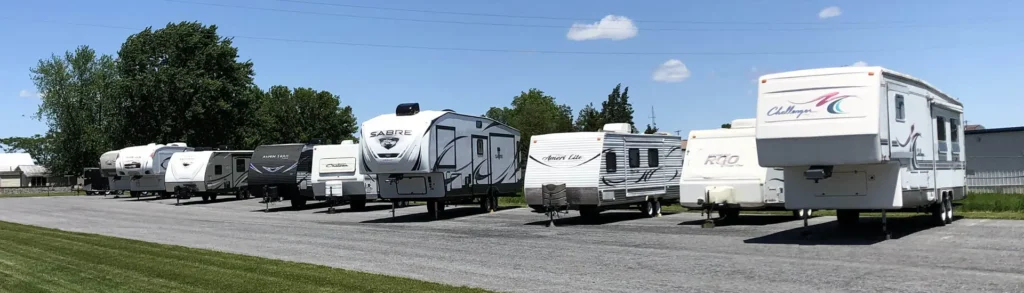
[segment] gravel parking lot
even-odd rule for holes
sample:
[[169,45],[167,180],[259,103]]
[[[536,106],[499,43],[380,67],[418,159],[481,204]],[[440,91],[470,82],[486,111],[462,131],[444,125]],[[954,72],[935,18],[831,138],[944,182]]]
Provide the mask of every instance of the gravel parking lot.
[[812,236],[800,237],[801,222],[778,216],[745,216],[733,225],[702,229],[700,214],[682,213],[642,219],[636,211],[606,212],[599,223],[582,223],[574,214],[557,222],[558,227],[545,227],[545,217],[525,209],[507,209],[483,215],[474,207],[449,207],[449,218],[433,221],[427,218],[423,205],[397,209],[393,218],[388,204],[368,204],[369,211],[352,211],[342,205],[336,214],[328,214],[322,205],[294,211],[284,203],[275,204],[269,213],[258,200],[222,200],[208,204],[193,199],[178,207],[173,200],[84,197],[0,199],[0,220],[4,221],[266,257],[510,292],[971,292],[1024,292],[1024,221],[960,220],[949,226],[933,228],[925,218],[889,219],[895,240],[877,239],[878,219],[861,219],[865,230],[853,235],[836,233],[833,217],[811,218]]

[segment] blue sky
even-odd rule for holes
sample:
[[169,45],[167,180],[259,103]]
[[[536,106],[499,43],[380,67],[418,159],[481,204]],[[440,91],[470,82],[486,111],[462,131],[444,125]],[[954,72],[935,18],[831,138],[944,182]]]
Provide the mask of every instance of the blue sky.
[[[578,110],[590,101],[599,104],[617,82],[629,87],[638,128],[648,123],[651,107],[655,108],[659,128],[670,131],[714,128],[733,119],[754,117],[756,77],[763,73],[820,67],[843,66],[858,62],[883,66],[921,78],[965,102],[967,120],[990,128],[1022,125],[1017,109],[1024,105],[1013,86],[1024,76],[1024,21],[1013,13],[1024,10],[1024,2],[987,0],[969,1],[782,1],[726,0],[719,1],[617,0],[307,0],[315,2],[422,10],[550,17],[560,19],[526,19],[382,10],[266,0],[191,0],[187,3],[159,0],[39,0],[6,2],[0,20],[0,35],[5,41],[0,50],[0,137],[33,135],[47,131],[44,123],[30,118],[40,103],[28,71],[39,59],[87,44],[101,53],[115,54],[126,37],[137,30],[90,26],[140,28],[187,20],[219,25],[222,36],[234,36],[242,58],[254,61],[257,84],[263,88],[276,85],[311,87],[340,95],[342,103],[353,106],[359,122],[390,111],[400,102],[419,102],[424,109],[450,109],[479,115],[492,106],[505,106],[521,91],[536,87]],[[656,52],[668,54],[605,55],[427,50],[338,45],[342,42],[408,46],[578,52]],[[502,23],[516,26],[478,25],[369,19],[364,17],[402,18],[441,21]],[[299,13],[194,4],[206,3],[312,12]],[[300,40],[305,42],[263,40],[250,37]],[[806,54],[750,54],[797,52]],[[657,23],[650,20],[666,20],[678,23]],[[570,34],[574,24],[582,26]]]

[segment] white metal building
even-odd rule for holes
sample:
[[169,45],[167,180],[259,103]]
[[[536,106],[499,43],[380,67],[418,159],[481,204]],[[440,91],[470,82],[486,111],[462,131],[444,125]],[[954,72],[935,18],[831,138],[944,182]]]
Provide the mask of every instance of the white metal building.
[[0,153],[0,187],[21,187],[21,172],[17,171],[18,167],[22,165],[33,165],[34,161],[29,153]]
[[1011,127],[1009,128],[1000,128],[971,130],[965,131],[965,145],[967,156],[967,184],[971,192],[1018,193],[1024,194],[1024,127]]

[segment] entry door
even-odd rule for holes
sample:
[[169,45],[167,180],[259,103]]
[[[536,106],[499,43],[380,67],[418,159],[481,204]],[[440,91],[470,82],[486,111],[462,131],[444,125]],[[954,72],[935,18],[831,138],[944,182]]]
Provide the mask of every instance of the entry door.
[[[889,155],[898,157],[902,154],[914,155],[916,152],[910,148],[912,136],[910,123],[907,123],[908,118],[906,109],[910,99],[907,88],[904,86],[890,83],[887,86],[888,91],[887,96],[887,101],[888,117],[887,121],[888,127],[888,137]],[[926,126],[917,126],[921,128]],[[915,131],[920,131],[920,128]]]
[[474,165],[472,174],[473,189],[474,193],[481,193],[486,192],[489,187],[491,170],[490,169],[490,148],[488,138],[484,136],[472,136],[473,143],[472,156]]

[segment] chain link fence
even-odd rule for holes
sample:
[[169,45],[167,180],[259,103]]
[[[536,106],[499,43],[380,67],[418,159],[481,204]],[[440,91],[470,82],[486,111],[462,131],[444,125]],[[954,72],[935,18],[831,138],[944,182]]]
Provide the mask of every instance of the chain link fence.
[[969,156],[967,162],[967,177],[966,182],[970,192],[991,193],[1018,194],[1024,194],[1024,155],[1018,155],[1014,156]]

